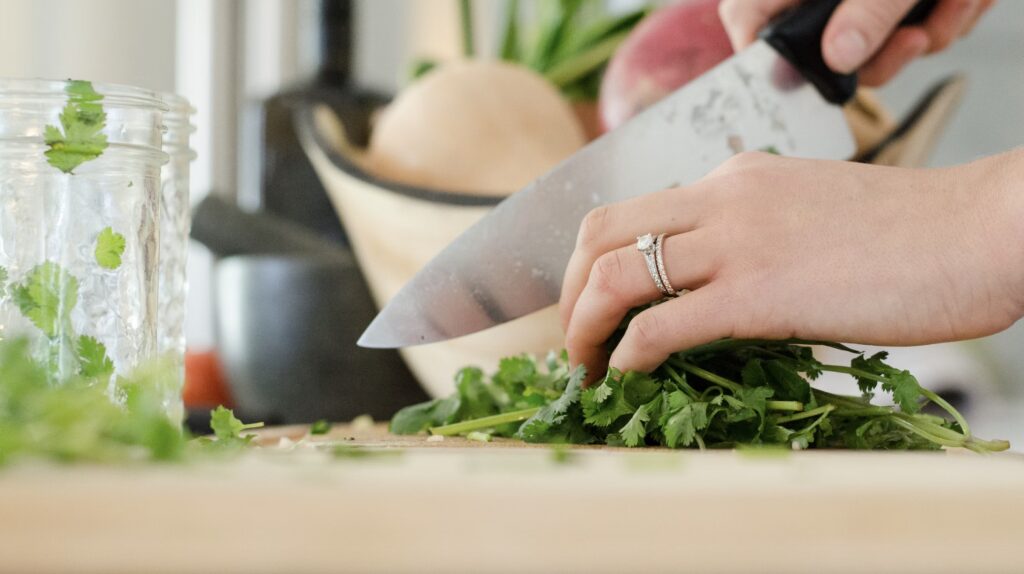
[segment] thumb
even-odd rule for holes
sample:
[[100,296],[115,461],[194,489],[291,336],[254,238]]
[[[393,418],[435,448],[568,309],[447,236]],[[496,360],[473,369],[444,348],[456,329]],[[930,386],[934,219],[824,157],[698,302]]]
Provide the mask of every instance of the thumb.
[[870,59],[885,43],[900,21],[909,11],[916,0],[845,0],[839,6],[829,22],[823,35],[823,54],[826,64],[835,71],[841,73],[851,73]]

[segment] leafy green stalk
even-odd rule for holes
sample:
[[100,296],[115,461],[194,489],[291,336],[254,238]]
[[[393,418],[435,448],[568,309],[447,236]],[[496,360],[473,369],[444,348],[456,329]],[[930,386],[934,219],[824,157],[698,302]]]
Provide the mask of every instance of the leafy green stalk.
[[542,407],[534,407],[500,414],[483,417],[446,425],[427,428],[428,432],[433,435],[453,436],[500,426],[512,423],[525,421],[536,414]]
[[588,75],[600,69],[609,59],[628,36],[628,32],[623,32],[606,39],[550,66],[544,73],[545,77],[551,82],[560,88],[566,88],[579,81]]
[[459,0],[460,19],[462,39],[463,53],[465,57],[470,58],[475,57],[475,51],[473,27],[473,13],[471,4],[471,0]]
[[519,32],[519,5],[518,0],[506,0],[505,26],[499,51],[499,56],[502,60],[515,62],[519,60],[521,56]]

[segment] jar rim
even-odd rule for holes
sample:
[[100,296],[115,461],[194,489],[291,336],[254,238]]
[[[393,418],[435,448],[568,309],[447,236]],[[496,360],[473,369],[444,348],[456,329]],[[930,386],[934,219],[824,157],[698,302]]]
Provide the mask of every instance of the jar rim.
[[[170,103],[157,92],[137,87],[113,83],[91,82],[94,90],[103,95],[103,105],[109,107],[138,108],[150,108],[165,112],[171,109]],[[44,100],[52,99],[62,101],[67,99],[67,86],[72,80],[57,80],[37,78],[0,78],[0,102],[7,99],[30,98]]]

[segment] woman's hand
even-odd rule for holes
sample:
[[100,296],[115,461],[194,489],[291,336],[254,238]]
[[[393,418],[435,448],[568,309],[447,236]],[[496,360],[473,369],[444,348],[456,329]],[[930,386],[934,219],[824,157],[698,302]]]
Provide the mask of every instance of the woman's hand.
[[[909,62],[923,54],[941,51],[971,30],[980,18],[993,4],[995,0],[941,0],[924,25],[907,27],[896,30],[896,26],[915,4],[917,0],[845,0],[836,11],[824,32],[822,49],[826,63],[837,72],[848,73],[859,69],[861,82],[873,86],[884,84]],[[723,0],[719,6],[721,18],[735,49],[739,50],[753,42],[761,28],[784,9],[796,4],[800,0]]]
[[636,243],[637,235],[667,233],[664,245],[665,266],[673,287],[693,290],[636,315],[610,359],[612,368],[651,371],[671,353],[724,337],[781,339],[791,337],[885,345],[921,344],[976,337],[1000,331],[1024,315],[1024,151],[951,169],[914,170],[841,162],[795,159],[760,153],[739,154],[695,185],[654,193],[592,211],[584,221],[564,281],[561,310],[570,362],[586,364],[593,378],[603,373],[608,361],[603,345],[631,309],[661,298]]

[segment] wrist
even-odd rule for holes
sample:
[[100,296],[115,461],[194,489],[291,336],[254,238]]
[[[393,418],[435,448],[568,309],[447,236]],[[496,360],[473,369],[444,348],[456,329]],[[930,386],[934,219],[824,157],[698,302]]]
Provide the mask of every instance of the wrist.
[[1017,311],[1017,319],[1024,315],[1024,147],[1007,153],[973,162],[963,167],[968,171],[964,181],[967,185],[965,191],[976,196],[980,212],[986,249],[991,255],[996,266],[993,270],[1004,282],[1007,295],[1013,302]]

